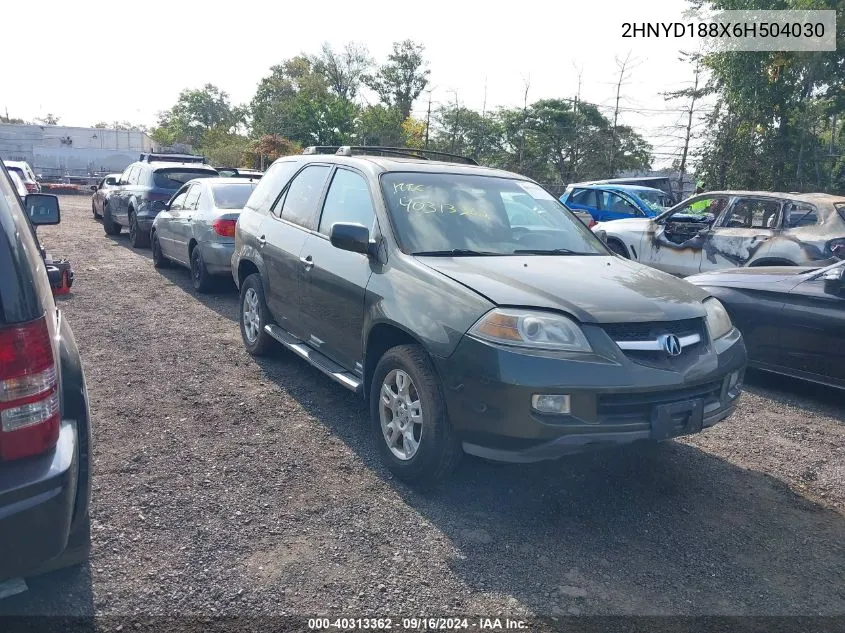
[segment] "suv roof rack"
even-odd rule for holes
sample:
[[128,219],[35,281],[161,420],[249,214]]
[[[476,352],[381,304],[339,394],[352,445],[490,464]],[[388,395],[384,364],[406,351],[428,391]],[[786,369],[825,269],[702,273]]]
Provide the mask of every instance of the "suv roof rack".
[[207,159],[203,156],[186,154],[168,153],[151,153],[141,153],[139,160],[142,162],[169,162],[192,163],[198,163],[207,164]]
[[455,162],[460,162],[471,165],[478,165],[477,161],[469,157],[456,154],[425,149],[377,146],[309,146],[303,150],[301,154],[332,154],[344,156],[363,155],[389,155],[412,158],[419,158],[427,160],[450,159]]

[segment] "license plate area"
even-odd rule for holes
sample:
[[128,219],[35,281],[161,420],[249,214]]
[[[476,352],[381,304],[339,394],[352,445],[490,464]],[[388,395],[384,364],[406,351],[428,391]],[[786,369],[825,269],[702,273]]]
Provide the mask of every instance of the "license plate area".
[[653,411],[651,421],[652,439],[661,440],[682,435],[692,434],[701,431],[703,423],[703,399],[694,399],[686,401],[656,406]]

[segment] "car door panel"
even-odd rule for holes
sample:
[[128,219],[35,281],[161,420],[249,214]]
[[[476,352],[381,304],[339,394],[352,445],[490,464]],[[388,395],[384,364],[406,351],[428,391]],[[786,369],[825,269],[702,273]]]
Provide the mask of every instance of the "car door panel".
[[268,306],[279,325],[301,339],[306,337],[307,329],[302,322],[301,315],[302,284],[306,266],[300,260],[302,249],[311,231],[316,228],[318,211],[331,168],[327,165],[309,164],[297,173],[288,184],[268,216],[262,222],[258,244],[267,269],[270,282],[266,295]]
[[776,200],[752,197],[738,197],[731,204],[728,210],[715,223],[705,236],[704,245],[704,255],[701,259],[700,270],[703,272],[747,265],[750,261],[763,257],[770,246],[769,242],[779,231],[781,203]]
[[639,260],[666,272],[681,276],[687,276],[699,272],[710,229],[720,216],[729,201],[728,197],[718,195],[710,196],[704,195],[693,198],[688,202],[676,208],[670,213],[651,221],[641,243]]
[[178,220],[179,214],[183,212],[184,208],[184,204],[188,193],[188,186],[183,186],[170,201],[166,210],[161,212],[156,219],[156,230],[162,251],[167,257],[183,264],[187,264],[187,260],[183,255],[178,247],[177,232],[173,229]]
[[173,246],[178,258],[182,261],[189,261],[189,245],[192,234],[192,227],[193,217],[196,212],[198,200],[201,193],[201,184],[194,183],[189,185],[183,208],[174,215],[174,220],[172,224],[173,234]]
[[317,234],[310,235],[302,251],[302,259],[306,262],[301,309],[303,320],[309,328],[309,343],[350,371],[362,371],[363,347],[362,338],[366,288],[372,272],[371,262],[368,256],[336,248],[330,243],[331,226],[337,222],[356,223],[367,227],[372,235],[376,226],[372,194],[364,177],[354,170],[337,168],[326,193]]
[[788,369],[813,375],[823,382],[835,381],[845,387],[845,297],[825,293],[823,278],[818,277],[805,280],[795,286],[787,295],[782,317],[782,327],[778,337],[782,353],[782,364]]

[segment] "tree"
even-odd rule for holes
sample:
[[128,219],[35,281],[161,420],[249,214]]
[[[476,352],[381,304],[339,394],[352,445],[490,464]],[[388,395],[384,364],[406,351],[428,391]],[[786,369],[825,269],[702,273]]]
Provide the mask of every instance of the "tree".
[[222,128],[233,133],[245,122],[245,109],[232,106],[228,94],[212,84],[207,84],[199,89],[186,89],[181,92],[176,104],[169,110],[159,113],[158,127],[151,133],[154,139],[165,144],[180,142],[186,143],[196,147],[200,145],[204,133],[213,128]]
[[348,143],[353,133],[357,107],[354,103],[331,92],[325,76],[316,70],[314,62],[306,56],[300,55],[271,68],[271,74],[260,82],[255,96],[250,105],[253,123],[253,135],[277,134],[304,145],[337,145]]
[[134,131],[147,132],[148,130],[147,126],[140,124],[133,124],[128,121],[116,122],[104,122],[102,121],[95,124],[93,127],[99,129],[110,129]]
[[0,115],[0,123],[13,124],[24,124],[27,122],[23,119],[13,117],[9,117],[7,112],[7,116]]
[[425,67],[427,63],[423,57],[424,47],[409,40],[393,43],[393,49],[386,64],[382,65],[374,75],[367,75],[362,78],[364,83],[370,88],[377,93],[383,105],[398,108],[403,120],[409,117],[414,102],[426,87],[430,71]]
[[687,120],[684,132],[684,142],[680,160],[674,168],[680,173],[680,181],[682,182],[686,170],[687,160],[692,133],[696,102],[708,94],[708,89],[702,85],[702,77],[701,54],[682,53],[680,58],[681,62],[685,60],[693,64],[693,86],[675,91],[664,93],[664,97],[668,100],[687,99],[688,103],[686,110]]
[[355,123],[355,134],[357,143],[361,145],[396,146],[402,146],[404,132],[402,128],[403,120],[402,115],[398,108],[381,105],[372,105],[362,109]]
[[360,43],[350,42],[346,44],[341,52],[335,52],[328,42],[324,42],[321,49],[321,53],[312,59],[314,71],[323,75],[330,90],[341,99],[351,102],[355,101],[361,84],[362,78],[369,68],[373,65],[373,61],[366,46]]
[[250,141],[243,154],[242,159],[243,164],[252,168],[259,169],[263,169],[279,157],[301,153],[302,147],[288,139],[277,135],[264,135],[257,139]]
[[51,113],[47,113],[44,117],[39,118],[35,118],[34,121],[42,125],[46,125],[53,126],[58,125],[61,118]]
[[244,155],[249,145],[249,139],[244,136],[229,132],[226,128],[217,126],[205,132],[201,140],[200,151],[205,156],[216,166],[232,166],[237,167],[242,164]]

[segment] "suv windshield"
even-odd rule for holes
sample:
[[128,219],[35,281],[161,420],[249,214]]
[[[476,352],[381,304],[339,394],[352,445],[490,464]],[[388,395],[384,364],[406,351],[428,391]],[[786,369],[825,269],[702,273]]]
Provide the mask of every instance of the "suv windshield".
[[194,170],[181,168],[183,169],[159,169],[154,172],[154,187],[174,190],[178,189],[188,181],[197,178],[216,177],[218,172],[199,169]]
[[418,254],[487,255],[540,254],[573,254],[606,255],[607,251],[596,237],[552,196],[536,184],[519,180],[478,175],[392,172],[382,176],[381,185],[400,243],[406,252]]
[[242,209],[245,205],[249,197],[257,183],[247,182],[242,183],[224,184],[218,184],[213,186],[213,196],[216,207],[222,209]]

